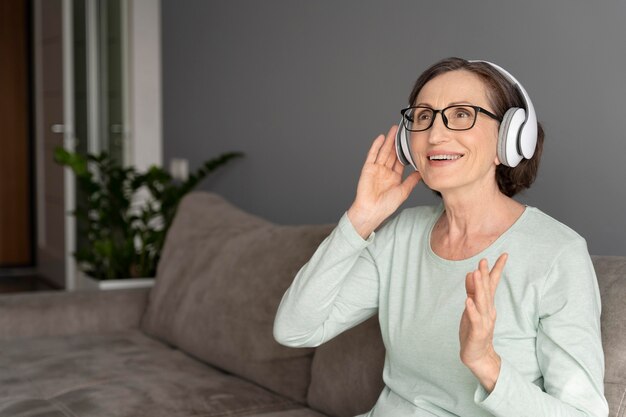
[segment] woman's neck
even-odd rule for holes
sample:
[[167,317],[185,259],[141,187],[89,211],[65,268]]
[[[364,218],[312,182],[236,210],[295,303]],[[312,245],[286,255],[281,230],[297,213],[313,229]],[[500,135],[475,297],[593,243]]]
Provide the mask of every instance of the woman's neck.
[[464,257],[469,254],[465,251],[475,252],[480,250],[494,241],[512,225],[524,211],[524,206],[501,193],[495,183],[493,187],[488,187],[472,192],[457,190],[459,191],[441,192],[445,209],[444,214],[436,224],[436,237],[438,241],[433,243],[443,252],[453,257],[460,256]]

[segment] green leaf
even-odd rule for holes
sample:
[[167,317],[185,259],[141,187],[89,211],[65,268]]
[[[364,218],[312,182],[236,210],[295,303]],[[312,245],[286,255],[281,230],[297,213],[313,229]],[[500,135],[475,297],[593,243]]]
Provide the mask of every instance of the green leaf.
[[[146,172],[140,173],[133,167],[123,167],[106,152],[86,155],[70,152],[60,147],[55,149],[55,162],[68,167],[74,172],[79,193],[75,214],[78,225],[80,246],[74,255],[82,271],[99,279],[105,279],[144,276],[154,276],[167,233],[181,199],[209,174],[232,160],[244,156],[239,152],[230,152],[206,161],[182,183],[174,180],[168,172],[158,166],[151,166]],[[132,206],[139,193],[149,193],[146,201],[140,206]]]

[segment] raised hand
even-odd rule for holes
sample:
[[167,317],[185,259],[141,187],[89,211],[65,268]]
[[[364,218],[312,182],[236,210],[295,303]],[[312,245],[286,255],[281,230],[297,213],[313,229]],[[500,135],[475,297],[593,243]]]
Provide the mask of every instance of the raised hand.
[[479,268],[467,274],[465,283],[467,296],[464,311],[460,323],[459,336],[461,349],[460,354],[461,360],[475,375],[488,392],[495,386],[499,373],[501,361],[493,346],[493,337],[496,319],[496,312],[494,300],[497,286],[508,257],[506,253],[498,258],[493,268],[489,272],[487,259],[482,259],[479,263]]
[[393,125],[386,136],[380,135],[375,139],[369,151],[358,183],[356,197],[348,212],[348,217],[357,231],[363,238],[367,238],[385,219],[395,212],[398,208],[408,197],[421,178],[419,172],[412,173],[402,180],[402,175],[404,167],[397,158],[394,144],[396,132],[398,127]]

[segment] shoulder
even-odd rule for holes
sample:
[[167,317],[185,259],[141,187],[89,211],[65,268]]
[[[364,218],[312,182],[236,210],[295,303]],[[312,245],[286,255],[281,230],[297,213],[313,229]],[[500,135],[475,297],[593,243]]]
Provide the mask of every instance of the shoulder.
[[441,214],[443,209],[442,203],[438,205],[433,205],[417,206],[404,209],[399,213],[398,217],[405,219],[429,219],[437,216]]
[[572,228],[559,221],[535,207],[527,207],[525,212],[506,242],[506,250],[510,252],[512,262],[514,254],[519,263],[519,268],[527,270],[538,276],[545,276],[557,266],[563,264],[574,266],[579,266],[590,264],[590,258],[587,247],[586,240]]
[[388,245],[391,241],[402,241],[406,239],[413,238],[422,233],[427,233],[430,225],[438,218],[442,211],[442,206],[417,206],[415,207],[405,208],[389,218],[382,224],[376,232],[375,245],[374,251],[378,252]]
[[417,206],[403,209],[385,223],[381,229],[390,229],[397,233],[402,231],[407,232],[414,229],[416,227],[425,227],[435,221],[442,212],[442,206],[433,205],[435,206]]
[[528,206],[524,214],[524,218],[520,228],[517,230],[516,237],[542,247],[549,246],[557,248],[562,248],[566,246],[580,244],[586,244],[585,239],[570,227],[559,221],[535,207]]

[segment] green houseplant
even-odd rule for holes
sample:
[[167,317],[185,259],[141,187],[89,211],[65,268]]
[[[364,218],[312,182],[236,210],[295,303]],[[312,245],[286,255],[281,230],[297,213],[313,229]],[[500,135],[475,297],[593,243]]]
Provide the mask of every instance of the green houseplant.
[[[133,167],[123,167],[105,152],[96,155],[73,153],[59,147],[55,151],[55,162],[70,168],[75,174],[78,188],[82,194],[75,211],[79,234],[82,241],[81,247],[74,253],[79,269],[89,276],[101,280],[144,277],[154,277],[167,231],[172,222],[180,200],[209,174],[233,159],[244,155],[239,152],[225,153],[204,163],[184,181],[177,181],[164,169],[154,166],[144,173],[140,173]],[[137,204],[139,194],[144,198]]]

